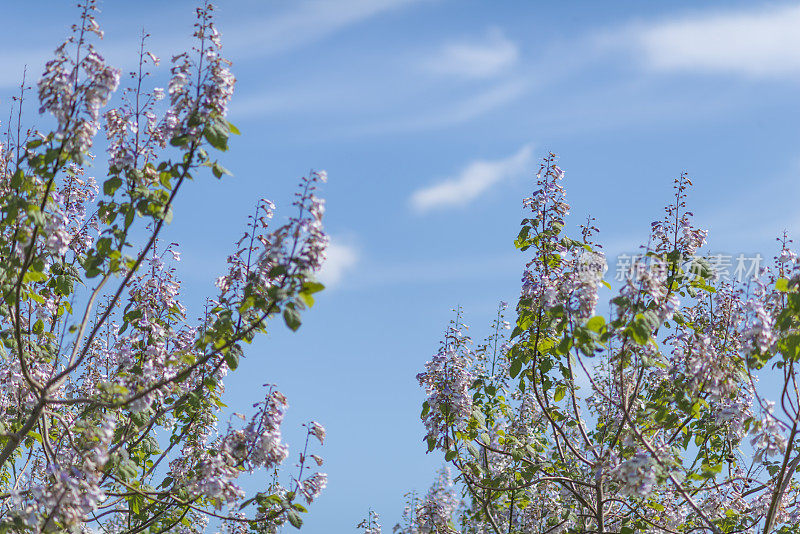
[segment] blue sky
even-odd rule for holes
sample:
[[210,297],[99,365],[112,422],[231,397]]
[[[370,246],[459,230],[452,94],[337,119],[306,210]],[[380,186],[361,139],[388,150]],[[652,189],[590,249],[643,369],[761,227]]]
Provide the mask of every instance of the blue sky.
[[[351,532],[370,507],[379,512],[388,531],[402,513],[404,492],[425,490],[442,458],[424,454],[419,414],[422,395],[414,378],[434,351],[454,306],[462,305],[474,339],[482,339],[499,300],[515,301],[525,256],[513,249],[523,198],[531,192],[537,160],[550,151],[558,153],[565,171],[574,228],[588,213],[595,217],[611,264],[618,253],[634,253],[670,196],[673,177],[686,170],[696,183],[689,202],[700,224],[710,230],[708,252],[774,255],[774,238],[786,228],[797,236],[800,161],[798,89],[800,74],[800,4],[791,2],[591,1],[558,2],[443,0],[352,0],[287,2],[238,0],[219,2],[219,26],[238,81],[230,118],[244,133],[221,160],[235,175],[220,182],[209,176],[194,181],[178,204],[167,238],[181,243],[184,290],[197,315],[258,197],[270,197],[286,215],[296,179],[311,168],[329,171],[327,225],[333,240],[324,278],[329,286],[295,335],[276,325],[270,338],[252,345],[241,368],[228,379],[230,407],[244,409],[261,396],[261,383],[276,383],[292,404],[284,427],[295,454],[301,444],[300,423],[314,418],[327,426],[330,438],[323,450],[330,484],[306,520],[306,533]],[[127,70],[135,63],[138,36],[144,26],[152,35],[151,50],[166,60],[187,45],[194,11],[192,2],[106,2],[99,20],[107,33],[101,47],[110,61]],[[11,95],[24,63],[36,74],[76,15],[66,2],[13,2],[3,7],[6,31],[0,37],[0,95]],[[166,67],[155,81],[164,86]]]

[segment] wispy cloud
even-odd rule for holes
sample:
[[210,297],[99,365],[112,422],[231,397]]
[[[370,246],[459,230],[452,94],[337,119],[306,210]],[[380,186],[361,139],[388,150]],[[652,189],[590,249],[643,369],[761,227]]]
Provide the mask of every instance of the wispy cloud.
[[309,1],[289,3],[293,7],[287,11],[267,17],[259,17],[249,23],[232,28],[224,34],[227,49],[235,59],[265,56],[286,51],[319,41],[349,26],[386,12],[416,3],[421,0],[341,0],[334,2],[327,0],[307,0]]
[[405,258],[372,263],[364,268],[363,276],[359,276],[358,290],[367,290],[378,287],[385,288],[392,286],[418,286],[460,281],[484,281],[492,277],[507,276],[511,279],[516,279],[516,274],[522,270],[526,261],[523,255],[513,253],[507,253],[440,258],[428,257],[420,259]]
[[[426,99],[422,100],[418,96],[408,94],[422,91],[419,87],[411,86],[404,87],[392,72],[382,76],[370,75],[367,79],[353,78],[334,80],[327,83],[323,92],[316,87],[296,86],[246,95],[234,100],[231,107],[231,115],[247,120],[262,116],[295,113],[331,114],[346,113],[348,117],[347,123],[352,125],[345,129],[352,135],[366,135],[427,130],[447,127],[464,123],[488,113],[521,97],[534,85],[532,81],[522,79],[494,82],[487,87],[476,90],[472,89],[465,96],[453,97],[451,92],[436,95],[439,86],[425,86]],[[355,120],[359,116],[370,119],[360,124]],[[405,107],[401,116],[396,115],[396,111]]]
[[524,146],[516,153],[504,159],[496,160],[480,160],[469,163],[457,176],[425,188],[415,191],[410,198],[410,204],[415,210],[423,212],[438,208],[442,208],[466,205],[477,198],[484,192],[494,185],[502,181],[524,173],[530,163],[533,147],[529,144]]
[[499,28],[493,28],[488,31],[487,35],[479,40],[471,42],[454,42],[446,44],[442,49],[424,63],[425,68],[438,74],[471,78],[483,78],[495,76],[507,70],[515,64],[519,57],[519,51],[517,46],[507,38]]
[[634,28],[632,45],[643,52],[647,68],[662,71],[689,71],[730,73],[754,77],[800,75],[800,5],[794,4],[755,9],[701,14]]
[[488,89],[450,104],[440,105],[433,109],[427,108],[418,108],[411,110],[409,118],[388,119],[361,127],[355,128],[355,133],[362,134],[421,131],[448,127],[464,123],[482,116],[523,96],[531,84],[525,81],[515,81],[517,80],[496,85]]
[[[236,60],[243,60],[280,54],[323,40],[348,27],[385,13],[417,3],[422,0],[306,0],[285,4],[291,7],[277,13],[255,12],[246,7],[235,9],[231,6],[222,12],[223,18],[230,13],[229,20],[220,20],[219,25],[222,29],[225,55]],[[6,46],[0,54],[0,88],[17,86],[21,78],[23,66],[27,64],[29,71],[29,80],[39,75],[45,62],[50,58],[57,42],[53,41],[53,46],[35,50]],[[108,34],[112,42],[105,42],[97,48],[116,66],[125,69],[135,66],[138,41],[122,42],[115,41],[114,35]],[[167,57],[170,52],[185,49],[189,42],[187,30],[186,35],[167,37],[158,33],[149,43],[149,48]],[[242,18],[250,21],[241,24]]]
[[32,85],[32,81],[36,81],[40,75],[46,62],[52,54],[52,50],[43,48],[34,51],[30,50],[25,51],[17,50],[0,54],[0,87],[4,88],[19,87],[22,80],[23,71],[27,69],[26,76],[26,85]]
[[319,279],[329,288],[334,287],[340,283],[348,272],[359,262],[360,256],[359,250],[353,245],[344,243],[332,238],[328,246],[326,253],[327,258],[319,274]]

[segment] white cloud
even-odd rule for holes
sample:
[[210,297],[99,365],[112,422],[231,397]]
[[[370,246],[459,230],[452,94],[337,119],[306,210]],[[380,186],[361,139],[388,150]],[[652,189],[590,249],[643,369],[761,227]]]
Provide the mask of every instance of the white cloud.
[[326,253],[326,260],[318,276],[320,280],[329,288],[334,287],[340,283],[348,272],[358,263],[360,256],[358,249],[355,246],[343,243],[331,238]]
[[27,50],[27,51],[16,50],[5,52],[0,55],[0,87],[7,88],[20,86],[22,79],[23,73],[26,69],[26,86],[35,86],[35,83],[39,78],[43,70],[43,66],[52,55],[52,50],[42,48],[36,51]]
[[[249,59],[279,54],[310,44],[321,41],[346,28],[387,12],[414,4],[423,0],[306,0],[286,3],[292,7],[280,12],[263,15],[263,9],[256,11],[244,4],[233,9],[233,4],[221,12],[222,18],[218,23],[222,33],[225,55],[236,60]],[[53,41],[53,46],[34,50],[7,45],[0,52],[0,88],[19,86],[24,65],[28,65],[28,81],[38,80],[45,62],[52,57],[57,41]],[[138,40],[127,42],[117,41],[110,32],[107,40],[97,47],[111,64],[124,70],[135,66],[138,58],[136,54],[139,48]],[[183,50],[190,46],[189,31],[191,27],[187,25],[185,35],[168,37],[165,31],[155,33],[154,39],[148,41],[148,48],[162,56],[162,60],[170,58],[168,51]],[[273,102],[265,102],[264,107],[272,108]],[[116,14],[109,8],[109,15]],[[250,21],[241,24],[242,19]]]
[[321,40],[349,26],[394,9],[398,9],[419,1],[414,0],[310,0],[303,2],[293,2],[291,10],[278,14],[273,14],[268,17],[261,17],[245,25],[240,25],[225,32],[223,36],[226,48],[236,60],[248,57],[258,57],[286,51]]
[[748,10],[702,14],[633,29],[633,44],[644,53],[647,66],[656,70],[672,71],[677,70],[731,73],[755,77],[795,75],[800,73],[800,6],[795,4]]
[[[490,278],[503,277],[507,275],[511,279],[515,279],[517,273],[521,272],[526,262],[525,256],[513,252],[506,254],[472,255],[468,257],[425,258],[417,260],[406,258],[374,263],[359,276],[359,291],[377,287],[383,288],[389,286],[417,286],[459,281],[484,281]],[[492,305],[497,305],[495,300]]]
[[388,119],[355,128],[355,133],[362,135],[380,133],[417,131],[448,127],[467,122],[507,104],[522,96],[531,85],[524,81],[512,81],[497,85],[485,91],[458,101],[434,108],[416,109],[410,110],[405,114],[410,116],[397,119]]
[[505,37],[500,29],[492,28],[480,42],[468,42],[450,43],[446,45],[432,58],[424,64],[428,69],[440,74],[460,76],[470,78],[482,78],[495,76],[508,69],[517,62],[519,55],[518,47]]
[[480,160],[469,163],[457,176],[428,187],[416,191],[411,195],[410,203],[414,209],[421,212],[428,211],[435,208],[461,206],[468,204],[494,185],[504,180],[525,173],[530,163],[533,147],[529,144],[524,146],[516,153],[504,159],[488,161]]

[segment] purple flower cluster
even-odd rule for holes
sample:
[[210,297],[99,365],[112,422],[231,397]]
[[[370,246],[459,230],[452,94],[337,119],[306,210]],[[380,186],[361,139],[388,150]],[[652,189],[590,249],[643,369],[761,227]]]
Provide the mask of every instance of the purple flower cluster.
[[[40,113],[49,112],[54,116],[58,124],[57,136],[63,141],[68,151],[80,159],[92,145],[93,139],[99,128],[100,109],[107,104],[119,84],[120,70],[106,65],[103,58],[87,40],[87,34],[92,33],[103,36],[93,15],[97,11],[96,0],[83,0],[80,4],[82,11],[81,24],[73,27],[73,35],[56,49],[55,58],[47,62],[44,73],[38,84],[39,99],[41,104]],[[68,45],[74,45],[78,51],[74,56]]]
[[[159,237],[179,187],[204,165],[217,177],[226,172],[204,148],[224,149],[233,127],[225,119],[235,80],[222,53],[209,2],[197,10],[195,54],[175,56],[167,110],[165,89],[142,89],[158,58],[146,49],[143,35],[137,72],[129,73],[133,88],[123,90],[118,107],[101,113],[119,84],[119,71],[107,65],[88,38],[103,35],[95,19],[97,0],[80,0],[81,20],[48,63],[38,86],[42,112],[53,113],[56,129],[47,135],[23,129],[10,146],[0,145],[0,194],[4,200],[0,223],[4,300],[0,315],[0,465],[0,530],[73,533],[97,526],[107,532],[148,529],[192,533],[208,525],[208,514],[216,514],[234,532],[251,525],[273,533],[287,521],[295,523],[301,497],[310,504],[326,488],[327,474],[303,469],[324,464],[320,455],[306,454],[309,440],[323,444],[327,432],[321,424],[311,421],[298,475],[285,487],[278,482],[278,471],[290,454],[280,429],[288,404],[283,394],[271,389],[246,424],[218,431],[227,371],[237,368],[245,344],[265,328],[266,320],[282,311],[290,328],[299,326],[299,311],[314,302],[310,295],[323,287],[312,276],[324,262],[327,237],[322,228],[324,201],[317,196],[317,186],[327,178],[324,170],[305,177],[293,205],[298,213],[277,230],[266,229],[275,205],[261,200],[248,230],[231,259],[229,273],[219,279],[220,299],[208,303],[198,323],[189,322],[174,264],[181,258],[174,242],[165,246]],[[103,114],[108,145],[108,166],[101,200],[95,179],[85,175],[84,165]],[[239,477],[263,469],[275,473],[275,479],[257,496],[260,509],[245,516],[235,505],[245,497]],[[178,159],[161,156],[169,141],[181,153]],[[23,112],[24,83],[17,101]],[[153,511],[147,524],[136,521]],[[136,224],[143,219],[151,221],[145,229]],[[176,509],[184,522],[175,525]]]
[[416,533],[423,534],[456,533],[451,526],[452,517],[460,503],[452,479],[449,467],[445,466],[438,471],[436,479],[421,502],[417,505],[415,526]]
[[428,407],[428,412],[423,418],[427,431],[427,438],[443,449],[448,449],[451,442],[450,431],[463,429],[471,414],[472,408],[472,397],[470,390],[474,377],[469,368],[472,357],[468,344],[469,340],[452,324],[448,329],[446,339],[439,351],[425,366],[425,372],[417,374],[417,380],[426,391]]
[[744,351],[751,352],[766,353],[772,349],[776,341],[776,337],[774,333],[774,320],[765,307],[763,303],[760,299],[749,299],[746,304],[746,308],[751,318],[747,327],[744,332]]
[[[235,78],[229,69],[231,63],[221,55],[222,45],[219,32],[213,22],[214,7],[209,1],[198,8],[194,36],[200,42],[193,50],[200,57],[196,61],[187,53],[178,54],[172,58],[171,78],[168,87],[168,91],[170,102],[169,123],[176,127],[172,135],[188,134],[194,136],[200,134],[199,125],[210,119],[223,119],[227,114],[227,106],[234,92]],[[194,125],[184,126],[188,123],[184,118],[195,116]]]

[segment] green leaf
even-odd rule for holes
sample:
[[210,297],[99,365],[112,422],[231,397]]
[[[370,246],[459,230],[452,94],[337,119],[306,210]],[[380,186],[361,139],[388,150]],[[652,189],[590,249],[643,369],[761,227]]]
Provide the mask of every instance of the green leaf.
[[714,270],[712,266],[709,261],[705,258],[701,257],[696,257],[692,263],[689,267],[689,272],[693,273],[700,277],[708,279],[714,276]]
[[230,350],[225,355],[225,361],[228,366],[231,370],[235,370],[238,366],[239,362],[239,355],[237,352]]
[[232,173],[224,167],[217,162],[214,162],[211,166],[213,175],[219,179],[224,175],[232,175]]
[[789,282],[788,280],[784,278],[779,278],[781,279],[777,279],[775,285],[775,289],[780,292],[787,292],[789,289]]
[[644,323],[648,329],[652,331],[656,329],[660,326],[660,320],[658,314],[653,310],[645,310],[641,315],[641,319]]
[[135,210],[131,208],[129,208],[126,213],[125,216],[125,227],[128,228],[132,224],[135,214]]
[[510,366],[509,371],[511,378],[516,378],[521,370],[522,362],[521,358],[516,358],[518,359],[513,360]]
[[312,294],[322,291],[326,287],[322,283],[315,281],[306,281],[303,285],[301,291],[305,293]]
[[649,341],[650,337],[650,331],[645,324],[641,321],[637,319],[628,329],[628,331],[633,338],[636,343],[640,345],[645,345]]
[[299,294],[298,292],[298,297],[306,306],[311,307],[313,306],[315,301],[312,295],[304,292],[300,292]]
[[566,386],[562,384],[557,386],[554,396],[554,402],[558,402],[564,398],[566,391]]
[[296,510],[287,510],[287,518],[291,525],[298,529],[300,529],[303,523],[302,519]]
[[254,497],[244,501],[239,507],[239,511],[243,509],[252,503],[256,501],[256,497]]
[[214,121],[207,124],[203,132],[204,136],[213,147],[221,151],[226,151],[228,148],[227,143],[230,132],[226,122]]
[[135,463],[129,459],[121,462],[117,469],[120,476],[123,480],[128,480],[136,477],[138,473],[138,470]]
[[297,331],[301,325],[301,317],[298,311],[293,307],[288,306],[284,309],[283,314],[284,320],[287,326],[293,331]]
[[177,136],[173,137],[170,141],[170,145],[178,147],[183,146],[187,144],[191,136],[187,135],[179,135],[181,136]]
[[22,169],[17,169],[12,176],[10,183],[11,187],[15,189],[20,187],[23,181],[24,175]]
[[173,218],[173,211],[171,207],[169,207],[165,212],[163,211],[159,214],[158,218],[163,219],[166,224],[170,224]]
[[723,466],[721,463],[717,464],[709,464],[704,462],[701,467],[702,471],[701,476],[704,478],[713,478],[721,472]]
[[429,452],[433,451],[436,447],[436,437],[434,436],[427,436],[425,439],[427,443],[428,448],[428,452]]
[[476,407],[477,408],[473,409],[472,415],[474,419],[475,419],[479,426],[484,427],[486,426],[486,419],[483,413]]
[[106,195],[113,195],[116,190],[122,185],[122,179],[117,176],[113,176],[104,182],[103,188]]
[[595,316],[588,320],[586,324],[586,327],[595,332],[599,333],[605,325],[605,320],[603,316]]
[[130,509],[133,514],[138,514],[139,512],[139,499],[138,499],[134,496],[133,498],[129,499],[128,500],[130,504]]

